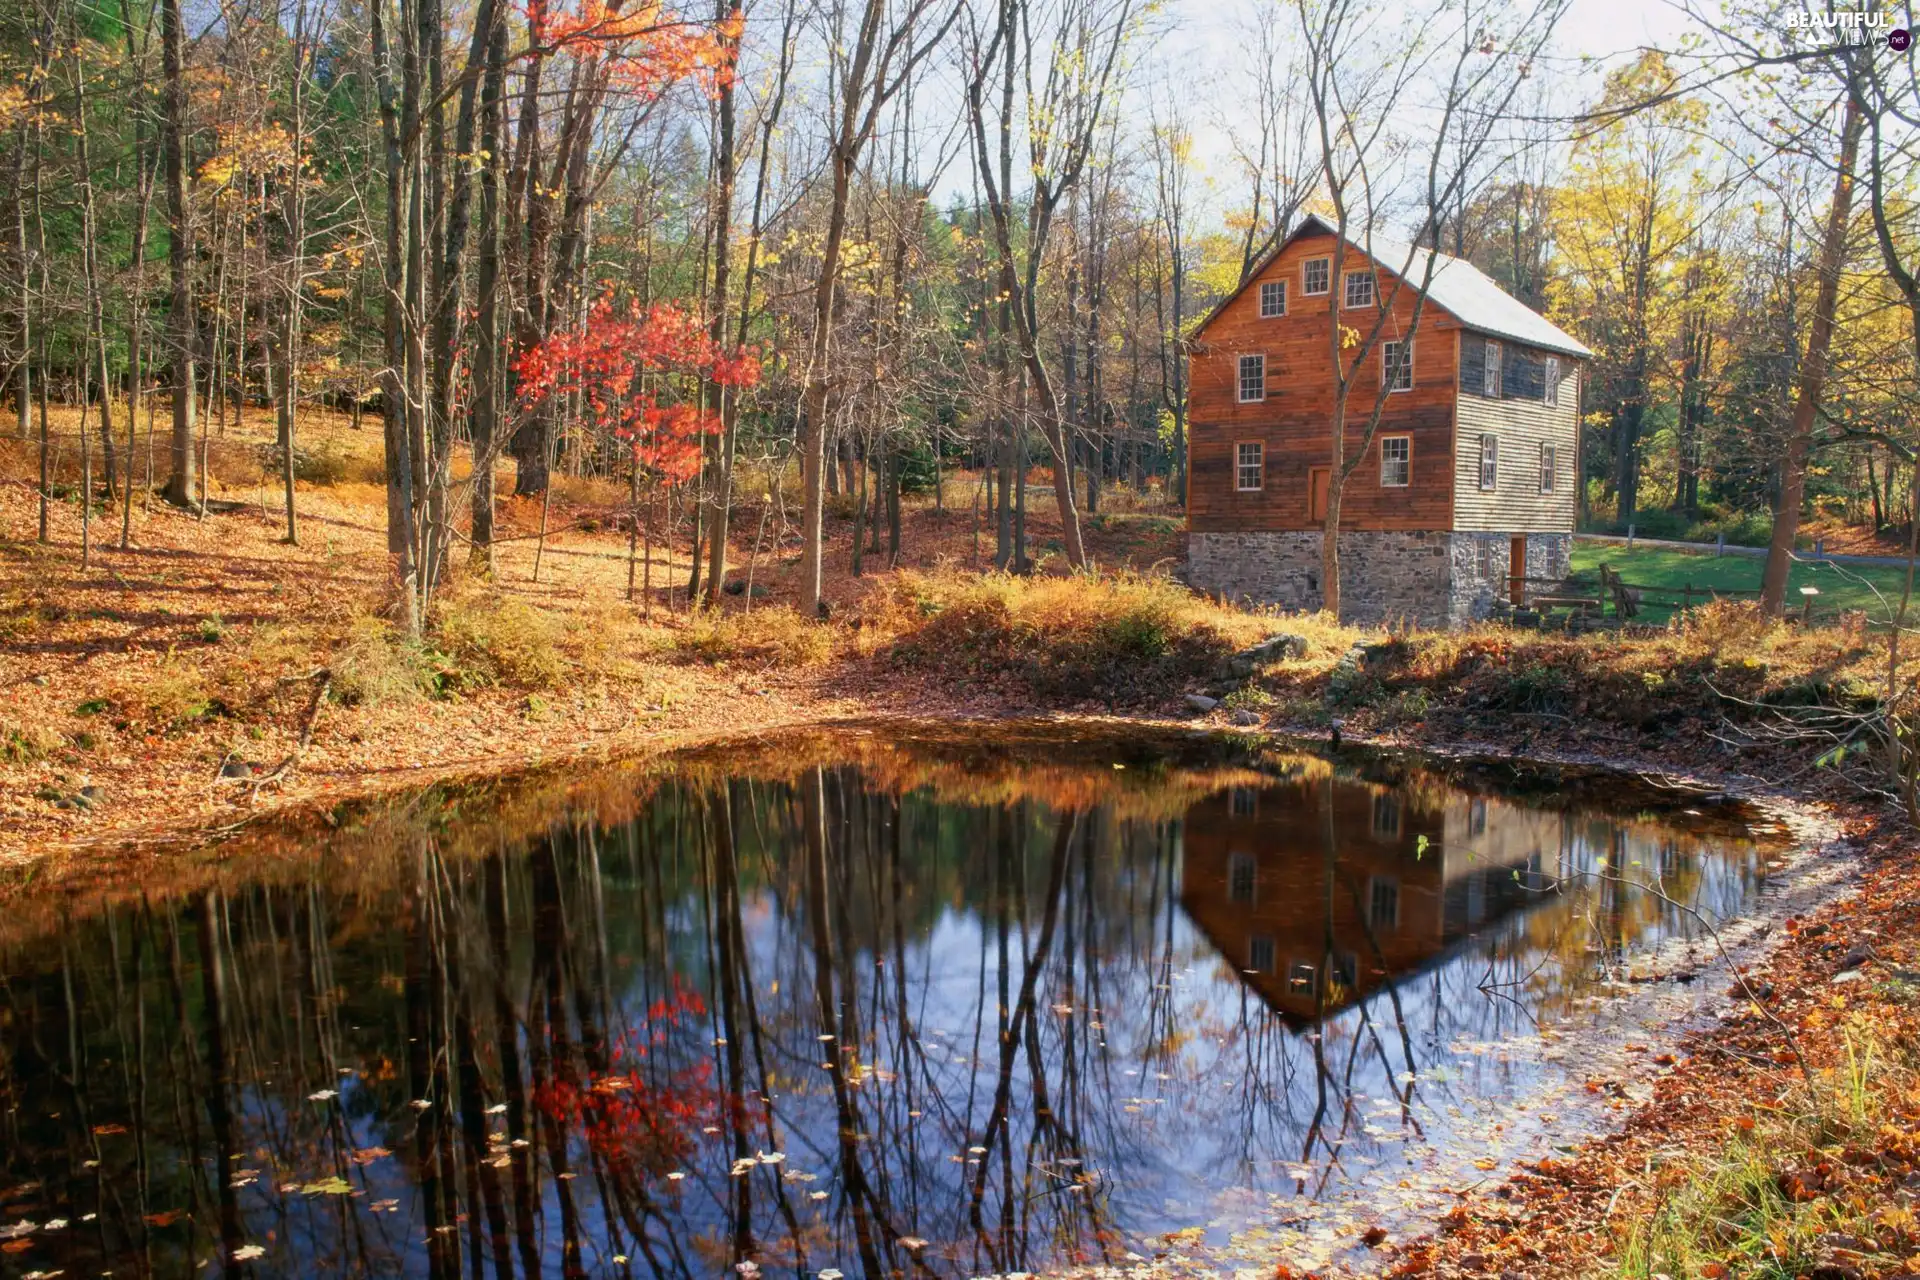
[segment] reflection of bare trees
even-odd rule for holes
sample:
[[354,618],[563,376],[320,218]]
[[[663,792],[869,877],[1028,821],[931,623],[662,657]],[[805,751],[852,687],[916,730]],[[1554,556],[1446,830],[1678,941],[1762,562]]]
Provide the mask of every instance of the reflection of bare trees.
[[[872,788],[856,770],[817,766],[788,783],[741,779],[668,788],[630,820],[602,828],[561,815],[542,839],[477,858],[445,857],[439,835],[459,812],[423,810],[404,876],[341,888],[318,860],[304,884],[228,885],[177,905],[128,905],[0,959],[1,1186],[17,1214],[71,1224],[33,1237],[32,1265],[48,1270],[300,1275],[703,1276],[740,1264],[879,1275],[996,1273],[1118,1257],[1138,1235],[1212,1219],[1221,1188],[1329,1195],[1406,1142],[1451,1140],[1450,1107],[1528,1087],[1533,1066],[1459,1051],[1465,1042],[1500,1040],[1566,1011],[1576,977],[1616,967],[1625,952],[1691,927],[1672,902],[1730,915],[1754,890],[1751,860],[1707,857],[1672,832],[1568,816],[1532,859],[1448,873],[1433,952],[1410,972],[1405,945],[1368,920],[1369,887],[1340,814],[1359,783],[1318,771],[1262,792],[1261,806],[1317,806],[1307,847],[1266,852],[1319,869],[1286,951],[1320,975],[1306,1019],[1281,1011],[1243,970],[1250,957],[1194,924],[1192,823],[1124,818],[1103,803],[966,805]],[[1661,895],[1579,872],[1638,864]],[[1338,974],[1346,951],[1383,980]]]

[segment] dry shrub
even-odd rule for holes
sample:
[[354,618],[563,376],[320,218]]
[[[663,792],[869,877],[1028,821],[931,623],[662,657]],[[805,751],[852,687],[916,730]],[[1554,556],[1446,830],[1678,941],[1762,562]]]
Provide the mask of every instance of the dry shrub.
[[187,667],[169,664],[135,682],[123,681],[112,689],[109,696],[113,705],[129,723],[153,730],[167,731],[221,712],[225,705],[215,696],[203,673]]
[[478,582],[466,582],[439,598],[433,636],[439,649],[457,665],[456,680],[463,684],[497,683],[525,689],[547,689],[563,683],[573,666],[565,650],[569,630],[565,618]]
[[702,612],[667,638],[669,654],[683,660],[709,662],[749,662],[771,667],[799,667],[819,665],[832,657],[835,649],[835,630],[807,620],[790,606],[763,606],[749,612],[733,613]]
[[1688,611],[1676,618],[1673,629],[1687,640],[1711,650],[1736,652],[1756,649],[1779,633],[1781,622],[1765,614],[1758,601],[1716,599]]
[[1021,680],[1041,695],[1132,701],[1161,697],[1211,672],[1222,658],[1276,630],[1270,619],[1217,606],[1166,579],[1127,574],[1105,577],[1016,577],[1003,574],[902,574],[877,598],[874,624],[895,638],[891,655],[902,664],[971,675]]
[[[349,619],[344,637],[331,653],[329,663],[333,677],[332,696],[344,705],[373,705],[419,698],[439,691],[440,683],[435,665],[423,647],[412,642],[384,619],[363,611]],[[285,636],[283,642],[291,646],[299,644],[297,637]]]
[[23,721],[0,718],[0,763],[19,765],[32,764],[51,755],[65,745],[65,739],[57,732],[47,726]]
[[554,505],[569,508],[625,510],[630,500],[628,486],[625,482],[608,477],[585,475],[574,475],[552,472],[549,481]]

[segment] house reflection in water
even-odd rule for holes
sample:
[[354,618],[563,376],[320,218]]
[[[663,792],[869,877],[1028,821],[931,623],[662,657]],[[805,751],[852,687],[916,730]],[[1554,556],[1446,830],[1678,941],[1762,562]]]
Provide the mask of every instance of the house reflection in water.
[[1561,814],[1430,786],[1391,787],[1317,770],[1318,775],[1263,788],[1239,787],[1213,794],[1185,814],[1181,905],[1244,982],[1292,1024],[1304,1027],[1442,959],[1481,926],[1535,902],[1558,873],[1567,819]]

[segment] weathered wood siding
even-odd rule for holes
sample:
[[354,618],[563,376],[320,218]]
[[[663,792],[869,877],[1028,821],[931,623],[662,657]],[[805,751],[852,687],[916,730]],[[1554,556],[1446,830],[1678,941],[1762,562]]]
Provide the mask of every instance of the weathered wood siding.
[[[1543,402],[1545,354],[1503,341],[1502,397],[1493,400],[1484,395],[1483,336],[1463,332],[1457,411],[1457,463],[1454,479],[1454,529],[1469,532],[1533,533],[1569,532],[1574,528],[1577,508],[1576,471],[1579,407],[1584,371],[1577,360],[1560,356],[1563,378],[1557,407]],[[1480,488],[1481,436],[1485,433],[1498,437],[1497,485],[1491,492]],[[1540,491],[1541,445],[1555,446],[1555,486],[1549,494]]]
[[[1202,331],[1191,360],[1189,528],[1196,532],[1294,531],[1320,528],[1310,516],[1310,469],[1330,466],[1333,377],[1329,347],[1328,297],[1302,295],[1302,263],[1335,254],[1333,237],[1309,235],[1290,245]],[[1411,477],[1408,487],[1381,486],[1378,436],[1343,491],[1342,528],[1359,530],[1444,530],[1452,528],[1455,468],[1453,442],[1458,324],[1449,314],[1429,304],[1414,340],[1413,389],[1390,395],[1378,434],[1412,437]],[[1349,409],[1349,448],[1363,428],[1379,384],[1381,356],[1376,348],[1354,389]],[[1235,489],[1235,448],[1241,442],[1260,442],[1266,458],[1263,488],[1244,493]],[[1238,402],[1239,357],[1246,354],[1266,355],[1266,400]],[[1261,318],[1259,281],[1287,281],[1287,315]],[[1390,335],[1404,332],[1412,317],[1414,294],[1408,287],[1395,299]],[[1341,308],[1340,319],[1349,326],[1371,325],[1375,310]],[[1377,281],[1383,298],[1393,291],[1394,273],[1380,268]],[[1366,267],[1366,257],[1349,247],[1342,269]],[[1344,302],[1342,281],[1334,279],[1332,298]]]

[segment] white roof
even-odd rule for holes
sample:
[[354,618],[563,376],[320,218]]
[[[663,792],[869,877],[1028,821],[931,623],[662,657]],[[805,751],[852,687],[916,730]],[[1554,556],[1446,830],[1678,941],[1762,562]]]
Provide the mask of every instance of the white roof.
[[[1592,357],[1592,350],[1511,295],[1468,261],[1438,253],[1427,293],[1429,300],[1448,311],[1467,328],[1522,344],[1582,358]],[[1416,288],[1424,281],[1430,251],[1376,236],[1357,239],[1349,235],[1348,242]],[[1286,239],[1281,248],[1311,228],[1332,235],[1335,229],[1317,216],[1309,215]]]

